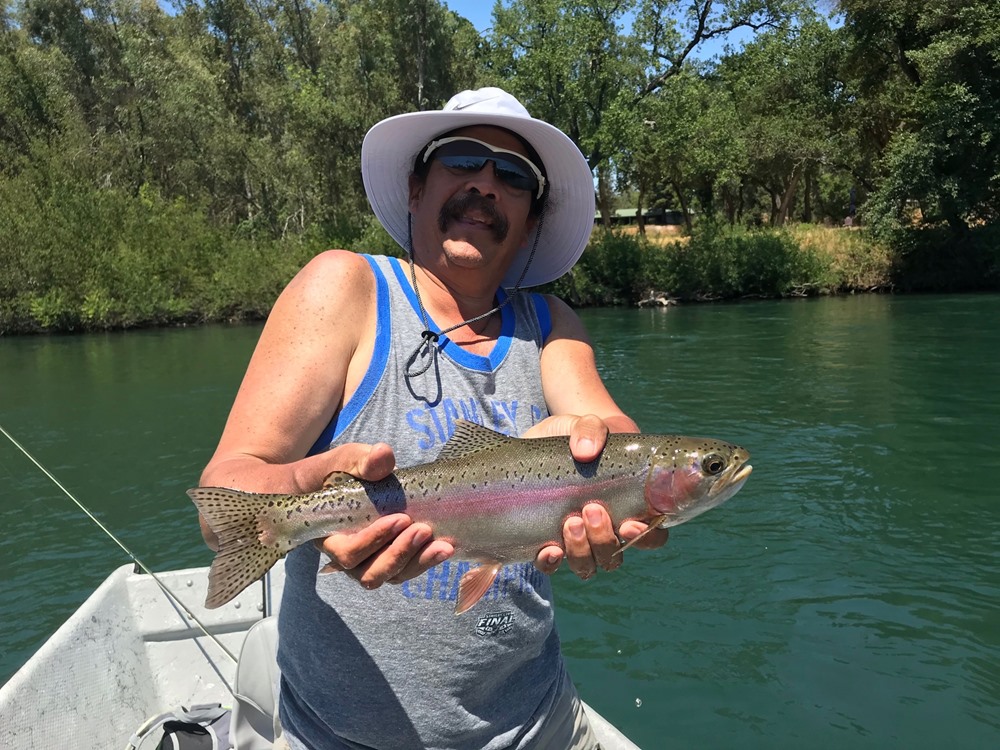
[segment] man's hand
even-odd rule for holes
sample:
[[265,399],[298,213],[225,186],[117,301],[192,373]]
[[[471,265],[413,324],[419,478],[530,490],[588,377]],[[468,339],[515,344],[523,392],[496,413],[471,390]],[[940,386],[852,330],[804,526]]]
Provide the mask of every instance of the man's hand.
[[[600,502],[596,501],[585,505],[580,516],[573,516],[567,519],[563,528],[563,549],[554,545],[543,548],[536,557],[535,566],[546,574],[553,574],[564,559],[575,574],[584,580],[594,575],[599,567],[608,571],[616,569],[623,562],[623,555],[615,554],[620,544],[609,514]],[[572,418],[569,431],[571,452],[577,461],[588,462],[595,460],[604,448],[609,432],[609,426],[595,414]],[[668,539],[668,530],[657,529],[646,535],[634,547],[648,549],[663,546]],[[619,531],[622,539],[627,542],[636,537],[647,528],[647,524],[636,521],[625,521]]]
[[[455,550],[450,543],[433,539],[431,530],[426,524],[413,524],[406,514],[392,514],[378,519],[370,525],[354,533],[335,534],[317,541],[317,546],[331,558],[324,571],[343,571],[368,589],[377,588],[386,582],[398,583],[416,576],[453,555]],[[321,455],[336,454],[331,456],[331,470],[343,471],[366,481],[379,481],[392,473],[395,463],[391,447],[383,443],[373,445],[346,444]]]

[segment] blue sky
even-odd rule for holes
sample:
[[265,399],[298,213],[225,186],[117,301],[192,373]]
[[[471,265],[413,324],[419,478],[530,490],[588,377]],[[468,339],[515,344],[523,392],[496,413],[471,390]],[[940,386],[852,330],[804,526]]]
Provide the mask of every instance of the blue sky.
[[[448,8],[469,20],[481,34],[492,26],[492,9],[494,5],[493,0],[442,0]],[[721,40],[703,43],[693,54],[696,58],[705,59],[721,53],[725,42]],[[732,34],[729,43],[739,48],[741,42],[749,41],[754,33],[747,31],[739,31]]]
[[492,9],[494,4],[492,0],[444,0],[444,4],[450,9],[469,20],[480,33],[491,27],[492,19]]

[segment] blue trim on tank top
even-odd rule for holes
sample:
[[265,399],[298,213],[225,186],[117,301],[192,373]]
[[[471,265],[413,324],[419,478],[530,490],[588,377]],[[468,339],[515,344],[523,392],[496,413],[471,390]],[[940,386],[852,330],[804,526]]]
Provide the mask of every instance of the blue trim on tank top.
[[342,409],[336,414],[309,451],[308,455],[314,455],[329,449],[333,442],[351,423],[357,417],[373,395],[385,371],[389,356],[391,335],[391,322],[389,292],[387,280],[373,258],[368,255],[362,255],[372,269],[376,283],[377,318],[375,340],[371,361],[359,386]]
[[[489,356],[482,356],[467,352],[444,335],[439,338],[440,351],[457,364],[468,369],[491,373],[502,363],[510,348],[515,329],[515,315],[510,305],[505,305],[501,310],[502,325],[500,334]],[[420,310],[415,293],[408,277],[404,271],[400,259],[391,257],[389,261],[401,288],[408,300],[415,315],[420,321]],[[501,304],[508,296],[501,287],[497,292],[497,299]],[[441,329],[428,314],[431,327],[435,330]],[[415,341],[412,346],[416,347],[421,342]]]
[[541,343],[544,345],[552,331],[552,323],[550,311],[548,304],[543,295],[539,293],[531,293],[531,297],[539,324],[541,333]]

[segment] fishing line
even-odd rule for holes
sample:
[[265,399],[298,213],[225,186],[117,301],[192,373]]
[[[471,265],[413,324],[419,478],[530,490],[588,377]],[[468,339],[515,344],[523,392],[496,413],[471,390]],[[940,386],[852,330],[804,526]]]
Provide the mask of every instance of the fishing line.
[[235,655],[214,635],[206,628],[192,611],[171,591],[167,587],[153,571],[147,566],[109,529],[24,447],[0,424],[0,432],[17,448],[40,470],[89,518],[113,541],[117,544],[136,565],[144,572],[150,576],[171,601],[175,603],[203,634],[212,640],[235,664],[238,660]]

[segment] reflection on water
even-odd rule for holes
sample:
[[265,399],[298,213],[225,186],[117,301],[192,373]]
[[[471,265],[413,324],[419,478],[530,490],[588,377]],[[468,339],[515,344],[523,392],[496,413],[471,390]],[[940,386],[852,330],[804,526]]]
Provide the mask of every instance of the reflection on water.
[[[617,400],[648,431],[709,435],[739,443],[751,451],[754,473],[741,493],[724,506],[672,531],[671,543],[658,552],[633,552],[620,572],[582,582],[560,571],[556,587],[563,644],[583,696],[645,747],[875,747],[993,746],[1000,730],[1000,515],[993,481],[1000,469],[1000,329],[1000,297],[866,297],[681,307],[665,310],[586,310],[582,314],[593,336],[603,374]],[[208,563],[184,490],[193,483],[214,445],[257,334],[256,329],[210,328],[100,336],[0,340],[0,419],[141,556],[160,569]],[[0,547],[0,611],[17,618],[20,628],[1,637],[0,679],[12,672],[124,556],[11,448],[0,447],[0,475],[7,490],[0,512],[6,535]]]
[[[632,557],[626,567],[636,627],[620,612],[610,619],[605,611],[615,592],[563,577],[563,629],[587,634],[567,640],[575,674],[600,674],[591,690],[610,689],[609,716],[635,727],[644,747],[663,747],[663,737],[677,738],[677,745],[792,747],[807,742],[821,746],[930,746],[959,739],[959,746],[983,746],[1000,730],[1000,577],[1000,513],[990,479],[1000,467],[1000,404],[993,395],[1000,380],[1000,334],[988,324],[1000,311],[1000,297],[867,297],[637,311],[596,311],[583,313],[601,347],[603,372],[618,400],[647,430],[705,434],[738,442],[752,452],[755,472],[741,494],[724,507],[675,531],[666,551]],[[643,718],[635,717],[631,693],[643,692]],[[638,632],[640,648],[621,647]]]

